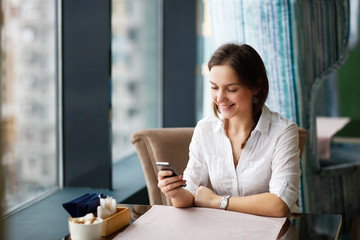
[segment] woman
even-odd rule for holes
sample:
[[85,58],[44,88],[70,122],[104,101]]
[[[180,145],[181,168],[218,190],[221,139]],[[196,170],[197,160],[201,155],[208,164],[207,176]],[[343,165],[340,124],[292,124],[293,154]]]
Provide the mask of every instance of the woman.
[[[299,195],[300,167],[298,143],[299,139],[297,125],[289,120],[285,119],[278,114],[269,110],[264,104],[268,94],[268,81],[264,64],[257,52],[251,47],[245,44],[225,44],[216,50],[209,61],[208,66],[210,73],[211,95],[213,100],[214,116],[200,120],[195,129],[190,146],[189,161],[183,177],[168,177],[173,173],[168,171],[159,171],[158,176],[158,186],[171,200],[174,207],[185,207],[196,206],[223,209],[245,213],[275,217],[285,217],[290,211],[295,212],[299,210],[296,204]],[[210,181],[214,191],[206,187]],[[186,188],[179,187],[186,183]]]

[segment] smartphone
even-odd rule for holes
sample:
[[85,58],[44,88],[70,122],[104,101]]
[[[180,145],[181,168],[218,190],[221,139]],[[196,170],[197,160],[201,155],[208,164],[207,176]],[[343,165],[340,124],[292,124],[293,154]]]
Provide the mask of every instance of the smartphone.
[[[168,170],[172,171],[174,173],[170,176],[167,177],[179,176],[179,174],[176,170],[171,164],[170,162],[156,162],[156,165],[159,171]],[[186,187],[186,184],[185,184],[183,185],[182,186],[182,187]]]

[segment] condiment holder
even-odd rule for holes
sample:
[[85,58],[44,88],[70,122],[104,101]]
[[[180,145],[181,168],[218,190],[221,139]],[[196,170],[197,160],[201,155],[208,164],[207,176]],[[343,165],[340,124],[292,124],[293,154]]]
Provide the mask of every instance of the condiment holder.
[[116,213],[113,215],[107,218],[103,219],[102,229],[101,234],[101,236],[108,236],[126,226],[130,224],[130,212],[129,208],[123,207],[117,207],[116,209]]
[[99,240],[101,237],[103,220],[99,218],[97,218],[97,222],[95,223],[89,224],[77,223],[72,220],[75,218],[69,218],[68,222],[69,226],[69,230],[71,238],[71,240]]

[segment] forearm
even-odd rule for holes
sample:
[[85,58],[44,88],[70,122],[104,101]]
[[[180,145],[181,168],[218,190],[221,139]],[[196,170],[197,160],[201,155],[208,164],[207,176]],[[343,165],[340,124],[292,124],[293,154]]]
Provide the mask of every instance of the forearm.
[[171,198],[171,201],[174,207],[182,208],[185,207],[190,207],[194,205],[194,197],[192,193],[188,191],[183,188],[181,188],[176,194],[175,196]]
[[271,193],[264,193],[260,194],[253,195],[240,197],[231,197],[227,209],[228,210],[258,215],[264,216],[277,217],[285,217],[289,213],[289,209],[286,203],[280,198],[276,195]]

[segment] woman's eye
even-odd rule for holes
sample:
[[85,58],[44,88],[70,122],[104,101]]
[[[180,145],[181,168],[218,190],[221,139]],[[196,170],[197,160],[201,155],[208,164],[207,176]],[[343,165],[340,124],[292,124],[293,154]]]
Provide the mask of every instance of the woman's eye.
[[212,85],[211,89],[217,89],[217,87],[213,86]]
[[236,89],[228,89],[229,92],[236,92],[238,90]]

